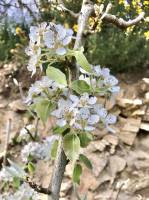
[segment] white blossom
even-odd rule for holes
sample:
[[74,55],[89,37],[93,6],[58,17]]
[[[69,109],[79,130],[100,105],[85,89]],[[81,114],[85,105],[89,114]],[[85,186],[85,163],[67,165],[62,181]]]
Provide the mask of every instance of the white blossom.
[[26,183],[23,183],[18,189],[16,192],[9,194],[11,193],[6,193],[2,195],[0,195],[0,200],[39,200],[41,199],[39,194],[32,188]]
[[105,126],[110,132],[114,132],[115,131],[111,128],[110,127],[109,125],[114,124],[115,124],[117,119],[115,115],[109,113],[109,115],[107,111],[104,107],[101,107],[103,106],[98,104],[94,106],[94,109],[97,114],[98,114],[100,121],[101,122],[105,125]]
[[55,83],[55,81],[53,81],[46,76],[44,76],[40,79],[42,80],[37,81],[33,84],[31,86],[29,89],[27,99],[26,97],[25,103],[29,104],[33,101],[34,97],[35,97],[39,96],[37,95],[46,96],[45,93],[45,91],[49,93],[49,95],[56,91],[58,88],[58,84]]
[[27,125],[24,129],[23,127],[20,131],[20,133],[18,139],[20,140],[29,141],[30,140],[30,136],[28,132],[29,131],[33,136],[35,133],[35,126],[32,124]]
[[27,163],[30,156],[34,159],[39,160],[37,159],[44,160],[49,160],[50,158],[50,153],[52,145],[54,141],[60,139],[56,136],[49,136],[51,137],[47,137],[43,142],[43,143],[34,142],[30,142],[26,145],[24,147],[21,152],[21,157],[23,162]]
[[74,125],[75,128],[78,129],[88,131],[93,131],[95,129],[94,125],[98,123],[99,119],[99,116],[96,114],[92,114],[90,108],[84,107],[82,107],[79,111],[77,115],[77,117],[76,121]]
[[2,170],[0,172],[0,179],[1,181],[12,182],[14,177],[23,178],[27,175],[26,174],[24,170],[17,164],[13,162],[10,160],[8,160],[10,164],[10,166],[3,166]]
[[53,23],[50,23],[49,27],[48,25],[48,30],[44,33],[43,37],[45,45],[52,50],[54,50],[56,54],[60,55],[64,55],[67,51],[68,50],[64,47],[67,46],[71,41],[73,33],[72,29],[66,29],[61,25],[59,24],[57,25]]
[[9,182],[7,181],[12,182],[13,180],[13,176],[6,170],[7,169],[3,167],[1,171],[0,172],[0,181],[2,181]]
[[117,87],[118,81],[114,76],[110,74],[110,70],[107,68],[101,68],[100,65],[95,65],[97,66],[91,66],[92,70],[92,73],[87,72],[81,68],[80,69],[80,70],[82,73],[79,78],[79,80],[83,80],[87,82],[87,84],[91,85],[95,92],[96,91],[100,90],[98,91],[100,92],[96,92],[101,96],[103,96],[108,93],[115,94],[119,92],[120,88],[118,85]]
[[54,110],[51,114],[52,115],[56,117],[57,117],[58,121],[57,119],[57,125],[59,125],[61,127],[65,126],[68,123],[71,127],[74,124],[76,115],[77,115],[78,110],[76,106],[77,106],[78,100],[77,101],[73,101],[70,99],[64,100],[66,99],[61,98],[58,102],[58,109]]

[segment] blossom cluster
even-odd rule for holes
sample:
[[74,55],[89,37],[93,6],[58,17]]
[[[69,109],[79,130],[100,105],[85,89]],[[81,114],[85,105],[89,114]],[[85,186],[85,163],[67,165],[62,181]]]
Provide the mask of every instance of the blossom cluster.
[[52,146],[52,145],[54,142],[54,141],[58,140],[58,136],[52,135],[54,136],[50,136],[46,138],[43,142],[43,143],[34,142],[30,142],[26,145],[23,148],[21,152],[21,157],[23,162],[27,163],[29,158],[30,157],[36,160],[40,159],[41,160],[49,160],[50,158],[50,154]]
[[30,104],[34,102],[35,100],[36,102],[36,97],[44,97],[48,96],[52,97],[52,95],[54,95],[57,89],[61,87],[61,86],[54,81],[53,81],[46,76],[43,76],[41,79],[41,80],[36,81],[34,84],[33,83],[29,89],[27,98],[25,99],[25,103]]
[[87,72],[81,68],[80,69],[82,73],[79,78],[81,80],[83,80],[87,82],[91,86],[93,90],[97,95],[104,96],[109,93],[110,95],[113,94],[117,94],[119,92],[120,88],[118,85],[118,81],[114,76],[110,74],[110,70],[107,68],[101,68],[100,65],[95,65],[97,66],[92,66],[92,73]]
[[0,200],[40,200],[40,198],[39,194],[26,183],[23,183],[14,194],[6,193],[5,193],[2,195],[0,195]]
[[102,124],[111,131],[113,130],[109,128],[109,124],[113,124],[116,122],[116,118],[113,114],[108,114],[107,110],[100,104],[97,103],[97,98],[94,96],[89,96],[89,93],[85,93],[79,97],[75,95],[71,95],[68,97],[70,98],[65,100],[64,98],[59,99],[58,104],[58,108],[50,114],[56,117],[57,117],[57,125],[61,127],[68,125],[74,129],[86,131],[91,131],[95,130],[97,123],[101,123]]
[[36,26],[31,26],[30,29],[30,33],[29,35],[30,41],[29,45],[26,50],[26,54],[31,57],[30,58],[27,69],[32,72],[32,74],[33,76],[36,72],[36,67],[40,67],[41,71],[42,69],[42,63],[45,61],[41,59],[43,55],[43,53],[41,56],[42,51],[46,50],[44,54],[45,57],[46,55],[50,61],[50,59],[49,57],[53,56],[56,54],[60,56],[62,56],[66,54],[67,50],[67,46],[71,41],[73,36],[73,32],[72,29],[67,29],[63,26],[59,24],[58,25],[51,22],[49,24],[44,22]]

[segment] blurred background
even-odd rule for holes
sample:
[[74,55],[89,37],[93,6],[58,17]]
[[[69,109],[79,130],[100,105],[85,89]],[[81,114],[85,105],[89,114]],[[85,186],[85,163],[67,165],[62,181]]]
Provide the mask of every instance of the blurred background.
[[[146,15],[144,20],[138,25],[125,30],[121,30],[112,25],[103,23],[96,26],[97,32],[96,34],[85,34],[85,51],[90,62],[94,64],[98,64],[110,67],[115,72],[125,72],[140,69],[146,69],[149,65],[149,59],[148,55],[149,49],[149,17],[147,17],[149,13],[149,0],[110,0],[113,5],[111,13],[117,16],[127,20],[135,18],[140,12],[145,11]],[[24,54],[24,48],[28,42],[28,34],[30,25],[38,24],[38,22],[45,21],[49,22],[52,21],[65,24],[65,26],[73,28],[74,32],[77,32],[77,19],[68,16],[68,13],[62,12],[58,9],[52,6],[52,0],[1,0],[0,3],[0,60],[2,63],[6,63],[10,61],[15,61],[24,64],[25,55]],[[81,1],[79,0],[64,0],[66,7],[76,12],[80,11]],[[103,3],[105,6],[110,2],[106,0],[95,0],[94,3]],[[94,26],[95,17],[90,17],[89,22],[90,27]]]

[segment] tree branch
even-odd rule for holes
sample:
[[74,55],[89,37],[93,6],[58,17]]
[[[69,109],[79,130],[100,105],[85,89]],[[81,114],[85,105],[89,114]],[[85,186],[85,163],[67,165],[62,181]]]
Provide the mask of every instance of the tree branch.
[[51,191],[51,196],[53,200],[59,200],[59,196],[61,185],[65,170],[65,168],[67,164],[68,163],[67,158],[63,150],[63,138],[61,137],[59,141],[58,149],[57,152],[57,156],[55,160],[54,170],[53,173],[50,185],[49,186],[48,190]]
[[89,1],[87,0],[83,0],[83,2],[79,18],[78,19],[78,30],[75,43],[74,48],[75,49],[77,49],[81,47],[82,43],[82,41],[83,33],[86,27],[88,22],[88,18],[89,18],[94,9],[94,8],[93,4]]
[[114,24],[116,26],[119,28],[124,29],[137,24],[144,18],[145,14],[144,12],[143,12],[138,15],[140,16],[138,16],[134,19],[133,20],[125,21],[124,19],[116,17],[115,15],[107,14],[105,14],[104,18],[103,16],[103,21]]
[[62,0],[59,0],[58,3],[59,3],[58,7],[61,9],[63,10],[61,11],[64,11],[70,14],[72,17],[77,18],[79,17],[79,13],[76,13],[71,10],[67,8]]
[[27,178],[28,179],[24,181],[29,184],[29,186],[39,193],[47,194],[50,195],[51,193],[51,191],[46,188],[42,187],[43,186],[38,185],[35,183],[31,181]]

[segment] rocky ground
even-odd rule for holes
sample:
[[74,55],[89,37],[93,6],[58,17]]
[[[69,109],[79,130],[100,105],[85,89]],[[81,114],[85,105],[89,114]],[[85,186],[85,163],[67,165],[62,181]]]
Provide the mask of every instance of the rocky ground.
[[[83,173],[78,191],[81,195],[87,194],[88,200],[149,200],[149,70],[144,72],[140,72],[117,75],[120,81],[121,91],[117,97],[116,101],[106,103],[107,108],[118,116],[118,122],[114,128],[116,130],[116,134],[110,134],[99,129],[95,131],[95,139],[85,151],[87,156],[92,160],[93,166],[93,172],[85,168]],[[8,120],[11,119],[10,144],[12,138],[16,137],[19,133],[21,128],[30,122],[35,123],[28,112],[26,112],[26,108],[22,103],[19,92],[18,86],[15,85],[15,79],[22,82],[22,84],[24,91],[29,87],[30,81],[30,77],[24,73],[22,68],[18,69],[14,64],[0,66],[0,159],[3,155],[6,141],[6,136]],[[40,161],[37,165],[36,174],[38,175],[34,179],[35,183],[42,184],[45,188],[49,182],[49,177],[52,171],[52,161],[50,164]],[[61,199],[68,199],[75,200],[72,188],[71,178],[71,165],[67,165],[65,176],[61,190]],[[46,127],[39,123],[39,131],[43,137],[49,134],[52,121],[48,121]],[[15,159],[19,161],[19,153],[21,146],[9,145],[9,151]],[[41,195],[43,199],[47,198],[43,195]]]

